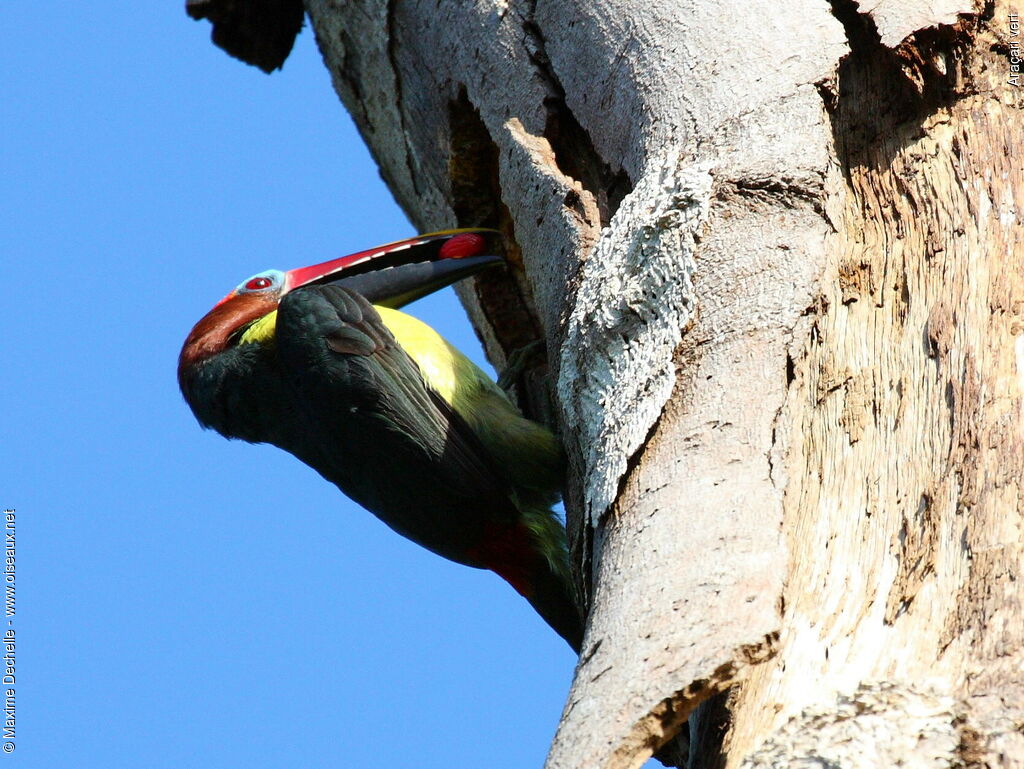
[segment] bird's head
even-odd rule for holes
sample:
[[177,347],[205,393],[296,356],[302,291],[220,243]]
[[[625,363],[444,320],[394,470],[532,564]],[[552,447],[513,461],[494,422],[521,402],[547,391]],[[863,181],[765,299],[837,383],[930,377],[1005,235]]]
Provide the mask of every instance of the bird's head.
[[217,303],[194,327],[186,339],[179,357],[178,374],[182,382],[187,372],[203,361],[239,344],[264,343],[273,339],[277,307],[285,295],[304,286],[329,283],[342,285],[361,294],[372,303],[396,308],[486,268],[502,262],[500,237],[496,231],[477,229],[434,233],[392,243],[311,266],[286,271],[267,270],[250,277]]

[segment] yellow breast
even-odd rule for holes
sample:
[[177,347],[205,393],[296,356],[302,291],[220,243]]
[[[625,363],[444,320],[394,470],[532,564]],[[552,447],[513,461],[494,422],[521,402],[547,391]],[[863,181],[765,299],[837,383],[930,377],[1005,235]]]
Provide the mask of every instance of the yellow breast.
[[239,338],[238,344],[259,343],[266,343],[272,340],[275,334],[276,328],[277,310],[275,309],[250,324],[245,330]]
[[[390,308],[374,306],[398,343],[415,362],[426,382],[465,420],[495,461],[496,467],[511,480],[523,502],[528,494],[539,492],[539,509],[546,510],[556,496],[562,477],[561,448],[555,436],[544,426],[523,418],[506,394],[491,378],[429,326],[416,318]],[[240,337],[239,343],[268,343],[274,339],[277,314],[276,309],[252,323]]]
[[[394,336],[401,347],[413,358],[428,384],[457,411],[461,411],[480,389],[497,389],[487,375],[429,326],[418,319],[396,310],[380,306],[374,306],[384,323]],[[277,309],[250,324],[238,339],[239,344],[259,343],[264,344],[273,340],[276,327]]]
[[474,393],[493,384],[487,375],[429,326],[421,321],[402,312],[384,307],[375,306],[384,323],[392,333],[401,347],[413,358],[427,383],[458,412],[462,412],[467,398],[472,398]]

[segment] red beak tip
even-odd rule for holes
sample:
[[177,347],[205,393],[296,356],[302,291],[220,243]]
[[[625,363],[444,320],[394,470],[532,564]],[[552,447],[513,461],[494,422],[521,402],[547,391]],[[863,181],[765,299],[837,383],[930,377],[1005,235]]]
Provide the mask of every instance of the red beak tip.
[[477,233],[463,233],[454,236],[442,245],[438,254],[441,259],[460,259],[480,255],[484,252],[486,245],[486,239]]

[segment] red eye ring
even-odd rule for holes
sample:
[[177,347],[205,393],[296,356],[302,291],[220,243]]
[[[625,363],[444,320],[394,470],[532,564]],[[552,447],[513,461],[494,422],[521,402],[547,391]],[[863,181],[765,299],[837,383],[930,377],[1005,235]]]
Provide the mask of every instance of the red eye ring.
[[254,277],[245,283],[244,288],[249,291],[256,291],[268,288],[274,283],[270,278],[263,276],[260,277]]

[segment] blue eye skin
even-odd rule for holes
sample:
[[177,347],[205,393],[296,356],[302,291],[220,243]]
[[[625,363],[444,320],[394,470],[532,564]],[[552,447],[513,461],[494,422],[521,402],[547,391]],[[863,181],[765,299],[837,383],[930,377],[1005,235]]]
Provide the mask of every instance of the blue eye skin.
[[279,287],[282,282],[282,276],[280,272],[276,270],[269,270],[252,277],[245,282],[237,289],[239,293],[248,293],[264,291],[273,288]]

